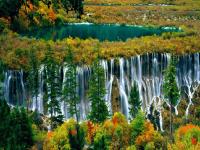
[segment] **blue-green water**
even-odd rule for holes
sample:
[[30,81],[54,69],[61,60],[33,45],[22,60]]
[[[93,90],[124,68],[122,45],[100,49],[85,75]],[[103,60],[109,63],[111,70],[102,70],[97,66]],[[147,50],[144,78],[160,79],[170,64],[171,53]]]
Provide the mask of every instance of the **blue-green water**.
[[65,38],[70,37],[76,38],[77,37],[81,39],[85,39],[90,38],[98,39],[101,41],[106,41],[104,40],[113,41],[125,41],[130,38],[132,38],[150,35],[160,35],[164,32],[178,32],[179,30],[178,28],[172,27],[164,27],[156,28],[150,27],[134,26],[120,25],[100,24],[65,24],[67,25],[52,27],[35,29],[27,33],[21,35],[27,35],[25,36],[31,37],[40,38],[48,40],[61,40]]

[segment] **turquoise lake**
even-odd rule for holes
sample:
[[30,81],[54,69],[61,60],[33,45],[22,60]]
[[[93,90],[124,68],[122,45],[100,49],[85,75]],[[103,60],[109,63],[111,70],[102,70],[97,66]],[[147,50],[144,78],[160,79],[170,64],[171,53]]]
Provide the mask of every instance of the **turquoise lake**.
[[104,24],[92,24],[82,23],[78,24],[68,24],[60,26],[50,27],[35,29],[31,31],[22,34],[22,35],[39,39],[41,38],[47,40],[61,40],[68,37],[84,39],[90,38],[97,39],[101,41],[106,41],[104,40],[113,41],[125,41],[130,38],[132,38],[151,35],[160,35],[165,32],[176,32],[180,31],[178,28],[174,27],[163,27],[155,28],[151,27],[135,26]]

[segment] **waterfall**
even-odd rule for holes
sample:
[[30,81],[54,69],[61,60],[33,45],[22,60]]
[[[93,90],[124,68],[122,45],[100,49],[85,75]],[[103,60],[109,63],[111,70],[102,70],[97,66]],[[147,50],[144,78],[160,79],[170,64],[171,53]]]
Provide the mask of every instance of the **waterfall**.
[[87,66],[83,66],[85,67],[77,67],[77,73],[78,89],[78,93],[80,100],[80,120],[85,120],[87,117],[88,112],[89,114],[90,108],[90,103],[87,98],[87,94],[86,92],[88,88],[89,84],[89,78],[91,74],[91,69]]
[[100,63],[104,69],[105,77],[105,85],[106,93],[105,97],[106,103],[107,104],[109,113],[112,114],[112,107],[111,100],[112,86],[114,78],[113,71],[114,63],[114,59],[111,59],[110,64],[110,73],[109,70],[109,66],[108,61],[104,60],[103,59]]
[[[68,115],[66,103],[63,101],[61,103],[61,111],[63,115],[65,118],[66,120],[68,117]],[[64,84],[66,80],[66,72],[68,68],[67,67],[63,67],[63,80],[62,91],[64,88]]]
[[26,103],[25,94],[24,77],[23,71],[22,70],[18,71],[14,70],[8,70],[5,74],[4,88],[4,92],[5,98],[9,104],[14,105],[19,105],[17,106],[24,105]]
[[125,76],[125,63],[124,58],[120,58],[119,60],[120,70],[120,79],[118,83],[120,92],[121,105],[121,109],[123,113],[124,113],[127,118],[128,118],[128,99],[129,91],[127,89],[128,83],[127,76]]
[[44,71],[44,65],[41,65],[40,69],[39,67],[39,76],[38,74],[39,80],[39,90],[38,88],[39,94],[38,92],[37,98],[35,95],[32,99],[31,109],[33,110],[37,110],[36,109],[41,113],[44,113],[43,105],[43,101],[44,91],[43,93],[44,89],[43,90],[44,82],[44,78],[43,80],[44,76],[43,78],[44,74],[43,75]]
[[[197,54],[193,55],[189,55],[181,57],[179,63],[179,65],[177,71],[178,76],[177,78],[180,89],[182,87],[184,92],[186,95],[186,97],[189,101],[188,106],[187,106],[185,114],[186,114],[186,120],[188,115],[190,107],[193,103],[192,104],[192,99],[200,83],[200,65],[199,67],[200,60],[200,56],[198,52]],[[188,65],[182,65],[186,63]]]
[[[142,109],[148,114],[151,105],[154,105],[155,109],[160,112],[160,126],[162,126],[162,106],[164,97],[162,92],[163,76],[163,72],[167,66],[171,56],[167,54],[154,53],[152,54],[139,55],[134,57],[128,58],[119,58],[108,60],[101,60],[101,64],[104,69],[105,73],[105,85],[106,91],[105,100],[108,107],[110,113],[112,114],[112,107],[111,92],[112,92],[114,76],[116,76],[118,82],[120,99],[121,110],[128,119],[129,116],[129,109],[128,99],[130,92],[131,87],[135,81],[138,84],[140,99],[142,103]],[[192,99],[195,92],[197,88],[200,83],[200,53],[185,55],[179,57],[177,65],[177,81],[179,89],[183,90],[185,94],[183,94],[182,93],[182,97],[185,95],[189,101],[185,114],[187,118],[189,111],[190,107],[192,104]],[[22,70],[18,71],[14,70],[8,70],[5,74],[4,88],[4,92],[5,98],[9,104],[14,105],[22,105],[26,104],[27,89],[26,88],[26,79]],[[91,70],[89,66],[83,65],[85,66],[77,66],[77,81],[78,85],[77,89],[77,93],[80,99],[80,120],[85,120],[90,110],[90,103],[87,98],[88,83],[91,74]],[[44,113],[43,103],[44,87],[44,66],[41,66],[39,73],[39,78],[40,84],[39,89],[38,100],[37,105],[34,97],[31,105],[31,109],[35,110],[37,108],[39,112]],[[61,106],[62,112],[66,119],[69,117],[67,112],[67,108],[66,104],[62,101]],[[59,73],[65,78],[64,74],[67,68],[63,68],[63,72]],[[63,78],[63,83],[65,80]]]

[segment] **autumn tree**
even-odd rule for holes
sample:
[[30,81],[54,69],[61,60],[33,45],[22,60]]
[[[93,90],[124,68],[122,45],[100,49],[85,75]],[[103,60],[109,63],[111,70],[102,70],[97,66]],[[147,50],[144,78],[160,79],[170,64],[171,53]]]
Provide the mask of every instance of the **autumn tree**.
[[131,129],[131,144],[135,145],[133,144],[135,144],[135,141],[138,136],[139,135],[144,131],[145,127],[145,116],[143,112],[141,111],[139,111],[136,115],[135,119],[131,121],[130,127]]
[[165,99],[167,100],[170,106],[170,130],[171,140],[173,140],[173,110],[172,110],[174,106],[176,106],[178,102],[180,95],[180,93],[177,85],[176,78],[176,60],[175,56],[172,56],[172,58],[166,70],[165,69],[164,78],[163,90]]
[[139,96],[139,92],[137,84],[134,82],[134,84],[132,88],[131,89],[129,99],[129,113],[131,117],[131,118],[135,118],[136,114],[137,114],[141,107],[141,101]]
[[92,121],[97,122],[103,122],[107,117],[109,113],[108,114],[108,109],[104,98],[106,93],[105,86],[105,81],[104,70],[100,64],[99,57],[99,55],[96,60],[93,62],[92,67],[92,72],[91,77],[89,82],[89,86],[88,97],[91,103],[91,110],[89,115],[89,119]]

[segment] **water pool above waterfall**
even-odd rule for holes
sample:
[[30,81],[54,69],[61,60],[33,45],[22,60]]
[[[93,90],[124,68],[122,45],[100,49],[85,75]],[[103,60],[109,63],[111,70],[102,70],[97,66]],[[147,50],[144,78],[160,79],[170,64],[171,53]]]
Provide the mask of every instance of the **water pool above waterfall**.
[[98,39],[101,41],[106,41],[104,40],[113,41],[124,41],[130,38],[132,38],[157,34],[155,35],[160,35],[164,32],[176,32],[180,31],[178,28],[174,27],[158,27],[160,28],[153,27],[133,26],[124,25],[104,24],[95,24],[79,23],[81,24],[75,23],[77,24],[68,24],[61,26],[52,27],[35,29],[32,31],[25,33],[21,34],[31,37],[40,38],[47,40],[61,40],[65,38],[70,37],[76,38],[77,37],[83,39],[91,38]]

